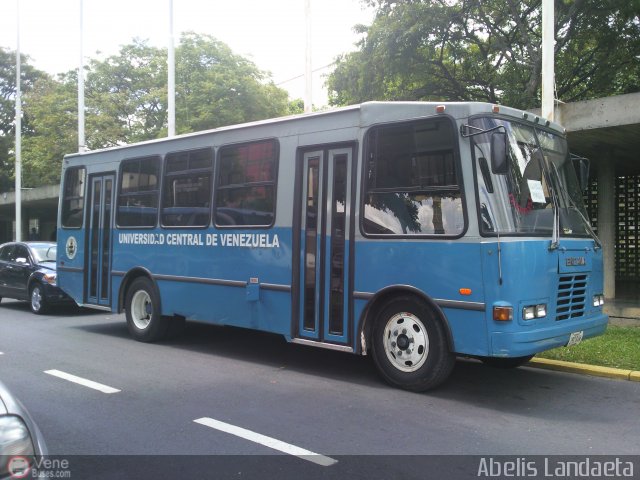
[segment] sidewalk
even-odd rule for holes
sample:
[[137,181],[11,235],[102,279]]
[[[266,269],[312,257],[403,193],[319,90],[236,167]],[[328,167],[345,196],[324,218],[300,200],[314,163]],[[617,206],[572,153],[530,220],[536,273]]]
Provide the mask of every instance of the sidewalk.
[[[533,358],[526,366],[543,369],[572,373],[603,377],[615,379],[640,382],[640,371],[613,368],[570,362],[540,358]],[[640,300],[632,298],[608,300],[605,304],[604,311],[610,318],[609,324],[613,325],[629,327],[640,327]]]
[[622,380],[640,382],[640,371],[636,371],[591,365],[569,362],[540,358],[534,358],[525,366],[537,368],[572,373],[603,377]]

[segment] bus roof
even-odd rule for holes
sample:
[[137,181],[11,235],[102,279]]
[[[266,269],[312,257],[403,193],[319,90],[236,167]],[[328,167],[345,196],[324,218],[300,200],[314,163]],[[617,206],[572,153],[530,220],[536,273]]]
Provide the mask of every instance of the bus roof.
[[360,104],[332,109],[324,111],[286,116],[220,127],[213,129],[205,130],[129,144],[115,146],[83,152],[72,153],[65,155],[65,159],[128,148],[138,146],[156,144],[169,141],[261,126],[283,124],[296,121],[307,120],[347,114],[354,114],[359,115],[359,125],[363,127],[384,121],[382,113],[387,114],[391,111],[405,113],[407,119],[431,113],[436,114],[436,108],[444,105],[444,113],[458,119],[480,114],[495,113],[529,121],[552,129],[564,134],[565,130],[557,123],[544,120],[532,113],[509,107],[483,102],[433,102],[411,101],[372,101]]

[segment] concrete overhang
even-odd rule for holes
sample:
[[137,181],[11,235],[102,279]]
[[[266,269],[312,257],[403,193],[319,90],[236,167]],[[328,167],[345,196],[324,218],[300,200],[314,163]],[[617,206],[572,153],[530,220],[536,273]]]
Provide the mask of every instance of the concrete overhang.
[[[614,167],[616,175],[623,176],[640,174],[640,93],[628,94],[591,100],[563,104],[559,104],[555,113],[555,120],[566,128],[570,149],[575,154],[589,158],[593,172],[597,171],[600,166]],[[539,110],[531,110],[539,115]]]
[[[22,205],[26,208],[37,210],[51,211],[52,208],[57,214],[58,197],[60,189],[59,185],[50,185],[29,189],[22,190]],[[10,217],[15,219],[15,192],[0,193],[0,217]]]

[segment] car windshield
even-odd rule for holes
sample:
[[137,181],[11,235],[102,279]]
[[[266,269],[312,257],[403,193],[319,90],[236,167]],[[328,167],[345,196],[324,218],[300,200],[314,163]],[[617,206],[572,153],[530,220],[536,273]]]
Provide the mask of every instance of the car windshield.
[[568,149],[566,139],[559,135],[539,128],[495,118],[474,118],[469,124],[484,131],[502,125],[507,134],[508,170],[506,174],[494,174],[490,168],[491,150],[491,132],[472,136],[473,155],[476,166],[476,179],[479,201],[481,231],[486,234],[497,233],[501,235],[519,234],[552,236],[554,226],[554,202],[558,205],[561,236],[589,236],[589,228],[585,220],[587,216],[582,198],[582,193]]
[[37,245],[31,245],[31,250],[33,255],[35,259],[38,263],[48,261],[56,261],[57,246],[54,244],[39,244]]

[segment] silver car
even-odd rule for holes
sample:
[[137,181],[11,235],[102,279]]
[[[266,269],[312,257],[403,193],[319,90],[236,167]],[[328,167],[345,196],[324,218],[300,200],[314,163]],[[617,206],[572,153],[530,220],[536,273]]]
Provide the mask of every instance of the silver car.
[[34,462],[41,457],[47,455],[47,449],[41,432],[25,408],[8,390],[0,381],[0,479],[11,478],[25,478]]

